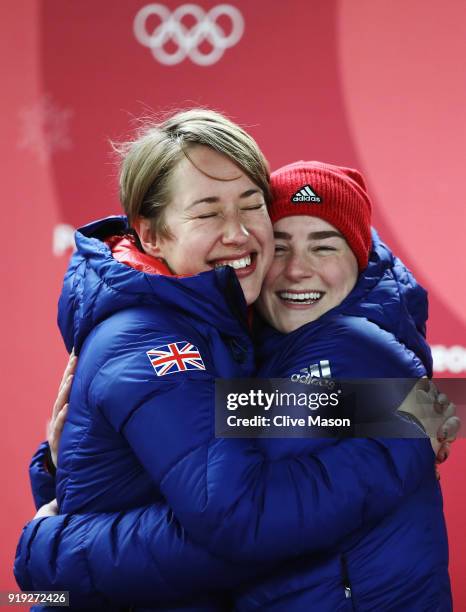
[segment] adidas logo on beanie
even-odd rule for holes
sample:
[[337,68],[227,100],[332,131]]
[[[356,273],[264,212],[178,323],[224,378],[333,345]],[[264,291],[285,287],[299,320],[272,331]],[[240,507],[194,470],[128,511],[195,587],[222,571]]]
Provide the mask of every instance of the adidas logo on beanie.
[[306,215],[318,217],[333,225],[345,238],[357,259],[360,271],[367,266],[371,244],[371,204],[363,176],[357,170],[314,161],[309,162],[301,161],[280,168],[271,174],[272,202],[268,209],[273,224],[284,217],[296,215]]

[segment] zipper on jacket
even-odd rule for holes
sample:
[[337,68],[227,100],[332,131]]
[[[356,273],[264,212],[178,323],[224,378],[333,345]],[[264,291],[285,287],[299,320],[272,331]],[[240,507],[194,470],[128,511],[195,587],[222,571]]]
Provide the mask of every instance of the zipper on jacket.
[[346,557],[342,554],[340,557],[343,586],[344,588],[345,599],[349,599],[352,598],[352,591],[349,576]]

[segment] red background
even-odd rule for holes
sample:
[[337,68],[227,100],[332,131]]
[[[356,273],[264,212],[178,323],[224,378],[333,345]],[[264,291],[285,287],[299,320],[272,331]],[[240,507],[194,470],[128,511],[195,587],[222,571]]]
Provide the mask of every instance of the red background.
[[[0,52],[3,80],[0,104],[3,231],[3,298],[1,303],[4,341],[2,354],[4,431],[1,448],[4,500],[1,513],[0,590],[16,587],[10,570],[20,527],[33,515],[26,468],[32,451],[42,438],[66,355],[55,324],[56,303],[69,253],[53,235],[59,224],[77,225],[118,210],[116,168],[109,153],[108,138],[121,139],[130,134],[132,118],[148,112],[202,105],[221,110],[248,129],[257,139],[273,167],[299,159],[316,159],[357,167],[366,175],[375,206],[374,223],[394,251],[411,267],[430,293],[429,339],[435,348],[437,374],[462,377],[466,368],[466,323],[464,261],[465,216],[463,212],[466,121],[466,87],[464,75],[466,50],[466,3],[452,0],[443,5],[429,0],[253,0],[231,0],[244,17],[244,33],[240,41],[211,66],[199,66],[188,58],[173,66],[162,65],[133,35],[133,20],[146,2],[139,0],[48,0],[40,2],[17,0],[0,6]],[[451,547],[451,570],[456,610],[466,609],[466,563],[464,559],[466,498],[462,484],[462,471],[466,463],[466,442],[459,440],[441,474]],[[197,0],[206,11],[217,5],[211,0]],[[171,11],[183,3],[178,0],[164,1]],[[195,20],[187,17],[185,27],[193,27]],[[222,18],[218,23],[228,29],[228,19]],[[157,26],[155,16],[147,25]],[[210,51],[206,41],[200,50]]]

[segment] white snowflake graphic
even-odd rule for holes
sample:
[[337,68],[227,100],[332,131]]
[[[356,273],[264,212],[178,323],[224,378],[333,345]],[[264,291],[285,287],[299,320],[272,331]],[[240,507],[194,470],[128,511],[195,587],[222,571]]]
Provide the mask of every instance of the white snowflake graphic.
[[19,112],[20,128],[20,138],[18,142],[18,147],[32,152],[41,163],[46,163],[55,152],[68,150],[72,148],[72,142],[69,132],[70,120],[74,113],[71,109],[61,108],[54,102],[50,94],[45,94],[30,106],[22,108]]

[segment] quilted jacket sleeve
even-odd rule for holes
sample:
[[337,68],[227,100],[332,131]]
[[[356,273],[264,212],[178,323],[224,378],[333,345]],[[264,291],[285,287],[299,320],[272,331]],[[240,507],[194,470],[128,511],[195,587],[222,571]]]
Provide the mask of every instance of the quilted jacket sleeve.
[[405,495],[414,490],[433,468],[433,453],[428,440],[346,440],[314,453],[272,461],[267,459],[252,439],[215,439],[214,434],[214,377],[209,371],[176,372],[168,376],[156,376],[145,353],[121,361],[110,382],[105,367],[101,370],[90,393],[99,408],[118,431],[122,433],[190,536],[215,554],[236,561],[270,561],[330,548],[345,536],[391,511]]
[[33,456],[29,468],[29,473],[32,492],[36,509],[38,509],[55,498],[55,477],[47,470],[47,464],[48,442],[43,442],[39,447]]
[[[121,606],[153,606],[202,597],[218,594],[266,571],[271,565],[254,566],[243,564],[239,565],[214,556],[189,538],[166,504],[160,503],[122,513],[71,515],[62,515],[33,520],[25,526],[17,548],[14,571],[19,586],[24,590],[69,590],[73,608],[86,608],[106,609],[112,603]],[[211,609],[206,605],[202,609]]]
[[[271,563],[251,564],[230,562],[209,552],[191,539],[166,504],[160,503],[122,513],[71,515],[64,515],[31,521],[24,529],[17,550],[14,573],[22,590],[68,590],[72,593],[74,606],[102,608],[113,602],[130,605],[154,605],[204,594],[214,587],[218,590],[231,588],[271,568]],[[249,526],[248,516],[238,515],[231,527],[237,534],[241,528],[251,539],[250,544],[234,548],[234,557],[263,559],[264,555],[253,551],[270,532],[274,537],[273,542],[267,544],[270,551],[280,547],[283,555],[298,554],[298,533],[304,533],[315,541],[299,547],[299,551],[329,546],[337,539],[332,533],[322,536],[317,530],[343,521],[343,526],[337,533],[348,533],[356,527],[344,518],[343,506],[356,517],[356,507],[360,517],[381,515],[389,511],[404,490],[408,491],[416,480],[415,471],[422,466],[422,453],[404,444],[397,447],[393,439],[388,447],[357,441],[353,450],[347,442],[330,452],[277,463],[277,469],[267,472],[266,462],[253,451],[252,459],[258,466],[245,485],[245,501],[240,498],[241,512],[255,511],[256,524],[267,519],[265,526]],[[271,524],[283,529],[284,520],[293,527],[294,550],[286,546],[287,534],[273,534]],[[390,477],[383,487],[378,485],[377,473],[378,468],[390,471]],[[371,510],[365,512],[352,498],[352,486],[357,499],[365,500]],[[289,517],[282,511],[275,522],[274,517],[281,509],[286,510],[289,502],[294,513]],[[271,494],[276,489],[275,498],[266,497],[262,488],[270,483]],[[216,525],[219,536],[217,543],[231,537]],[[338,493],[344,495],[336,509],[330,506]],[[261,486],[257,499],[247,489],[256,485]],[[308,501],[313,502],[309,511],[302,505]],[[367,463],[359,479],[353,477]],[[361,493],[373,481],[374,489]],[[237,447],[231,455],[242,456]],[[299,491],[302,486],[308,487],[308,493]],[[403,464],[411,464],[412,474]],[[287,494],[287,498],[279,498],[280,493]],[[281,556],[274,551],[274,558]],[[212,464],[216,463],[213,453]]]

